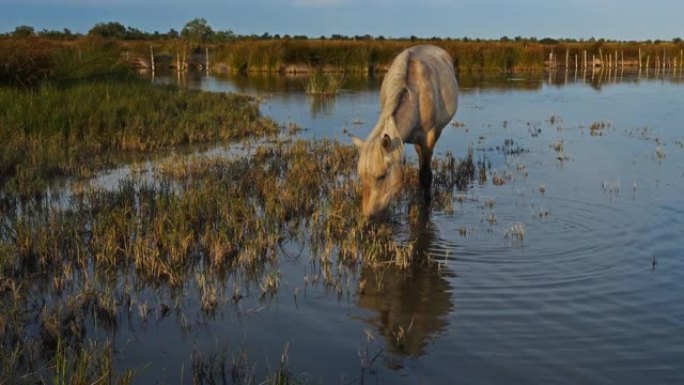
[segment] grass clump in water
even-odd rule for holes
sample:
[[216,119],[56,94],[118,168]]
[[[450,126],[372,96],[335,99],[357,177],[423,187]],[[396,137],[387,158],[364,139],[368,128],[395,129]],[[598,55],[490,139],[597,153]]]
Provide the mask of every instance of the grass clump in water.
[[314,73],[307,77],[305,84],[305,92],[310,95],[317,96],[334,96],[338,94],[343,86],[344,76],[325,73],[319,71]]
[[508,228],[505,233],[505,237],[513,239],[518,241],[521,242],[524,240],[525,234],[525,228],[524,224],[520,223],[515,223]]

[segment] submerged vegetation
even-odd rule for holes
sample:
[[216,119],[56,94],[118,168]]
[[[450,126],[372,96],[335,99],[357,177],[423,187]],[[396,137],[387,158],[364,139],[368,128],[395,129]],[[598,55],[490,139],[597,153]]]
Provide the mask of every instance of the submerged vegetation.
[[[27,200],[5,197],[1,207],[3,222],[0,228],[0,274],[3,278],[0,300],[0,342],[4,352],[16,352],[16,358],[5,362],[11,372],[26,374],[35,368],[50,368],[50,357],[66,347],[82,353],[90,324],[106,330],[115,330],[121,320],[133,317],[144,323],[152,309],[166,314],[171,303],[182,315],[187,290],[197,291],[203,313],[210,314],[224,302],[241,300],[239,289],[229,290],[227,281],[232,277],[240,277],[233,284],[259,287],[260,301],[267,301],[278,289],[278,274],[267,267],[277,263],[283,245],[293,242],[308,245],[315,268],[306,282],[320,284],[336,292],[350,291],[340,269],[353,267],[406,269],[414,263],[415,252],[412,242],[403,243],[394,239],[391,223],[366,221],[358,212],[358,194],[355,176],[355,148],[330,141],[284,141],[257,146],[251,156],[230,158],[191,157],[175,158],[157,163],[152,182],[135,175],[123,180],[117,189],[107,190],[89,185],[75,186],[69,205],[63,208],[40,197]],[[436,194],[445,197],[465,182],[458,178],[472,178],[472,173],[460,174],[457,161],[450,157],[436,161]],[[408,195],[416,190],[418,178],[414,166],[406,165]],[[156,303],[150,293],[160,287],[168,288],[171,297]],[[40,379],[42,370],[32,375]]]

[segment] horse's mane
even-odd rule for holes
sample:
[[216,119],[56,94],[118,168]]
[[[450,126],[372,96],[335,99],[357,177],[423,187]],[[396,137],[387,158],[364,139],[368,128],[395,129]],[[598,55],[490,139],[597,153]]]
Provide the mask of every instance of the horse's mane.
[[403,139],[397,128],[394,118],[394,114],[401,104],[403,96],[409,91],[407,87],[407,80],[410,57],[409,51],[404,51],[395,58],[389,72],[386,74],[383,84],[381,95],[382,112],[377,125],[366,140],[363,153],[359,160],[358,169],[360,174],[377,175],[384,166],[385,163],[382,149],[382,134],[388,134],[396,151],[391,151],[391,157],[397,162],[403,153]]
[[382,110],[378,126],[378,131],[375,136],[381,134],[384,126],[389,130],[388,134],[392,137],[401,137],[397,129],[394,120],[394,114],[401,104],[403,96],[408,92],[407,81],[410,58],[410,51],[406,50],[399,54],[394,60],[390,70],[387,74],[383,82],[383,90],[385,93],[382,97]]

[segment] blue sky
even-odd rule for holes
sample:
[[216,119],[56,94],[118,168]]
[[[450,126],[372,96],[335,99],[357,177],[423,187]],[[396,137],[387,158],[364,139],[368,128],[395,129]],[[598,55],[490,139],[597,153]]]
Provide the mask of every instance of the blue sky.
[[0,0],[0,32],[12,31],[18,25],[26,24],[38,29],[60,29],[67,27],[73,31],[86,32],[97,22],[115,21],[150,32],[157,30],[163,33],[171,28],[180,30],[187,21],[196,17],[204,17],[215,30],[229,29],[240,34],[264,33],[317,36],[334,34],[357,35],[367,34],[394,37],[421,36],[498,38],[502,36],[588,38],[592,37],[624,40],[669,39],[684,36],[684,0],[578,0],[566,1],[542,0],[421,0],[157,0]]

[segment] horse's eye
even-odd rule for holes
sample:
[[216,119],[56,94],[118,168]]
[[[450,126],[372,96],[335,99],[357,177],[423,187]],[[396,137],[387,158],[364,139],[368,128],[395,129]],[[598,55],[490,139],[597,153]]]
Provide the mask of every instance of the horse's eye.
[[376,179],[378,182],[382,181],[386,178],[387,174],[388,173],[385,173],[381,175],[376,178]]

